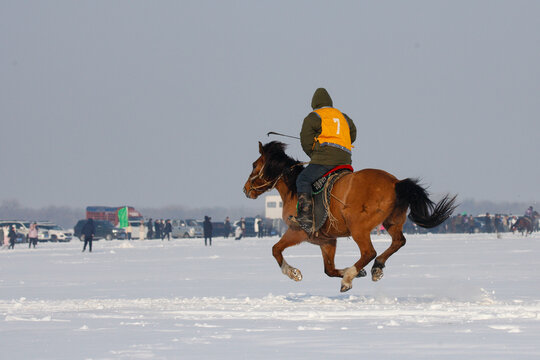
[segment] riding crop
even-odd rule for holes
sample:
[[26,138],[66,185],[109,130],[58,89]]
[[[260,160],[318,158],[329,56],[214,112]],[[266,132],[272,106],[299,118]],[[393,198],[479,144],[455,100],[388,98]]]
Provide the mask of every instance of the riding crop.
[[276,135],[286,137],[297,139],[301,139],[299,137],[293,136],[288,135],[275,132],[269,132],[268,131],[267,136],[274,135]]

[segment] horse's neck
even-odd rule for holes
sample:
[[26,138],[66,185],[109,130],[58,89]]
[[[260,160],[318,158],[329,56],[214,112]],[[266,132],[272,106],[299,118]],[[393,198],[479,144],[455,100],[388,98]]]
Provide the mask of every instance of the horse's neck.
[[297,197],[296,193],[293,193],[289,187],[286,184],[283,179],[280,179],[276,184],[275,189],[276,187],[276,189],[280,195],[284,205],[284,207],[287,202],[292,201],[296,202],[297,201]]

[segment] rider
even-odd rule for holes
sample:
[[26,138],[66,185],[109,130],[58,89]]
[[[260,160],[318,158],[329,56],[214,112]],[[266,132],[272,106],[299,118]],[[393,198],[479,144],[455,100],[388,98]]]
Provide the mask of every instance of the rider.
[[531,219],[533,218],[533,208],[534,207],[530,206],[529,207],[526,211],[524,215],[525,216]]
[[299,226],[309,233],[313,226],[312,184],[331,169],[339,165],[350,165],[352,145],[356,138],[356,128],[352,120],[345,114],[334,108],[332,100],[326,89],[318,88],[314,93],[311,104],[313,111],[304,119],[300,135],[300,139],[303,150],[311,159],[310,163],[299,175],[296,181],[298,197],[297,217],[290,216],[289,220],[293,226]]

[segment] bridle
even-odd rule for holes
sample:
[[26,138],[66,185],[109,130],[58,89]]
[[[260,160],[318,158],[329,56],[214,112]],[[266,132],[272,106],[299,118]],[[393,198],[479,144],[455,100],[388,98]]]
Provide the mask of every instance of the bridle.
[[[274,189],[280,179],[288,172],[293,168],[297,166],[302,166],[309,163],[299,163],[295,164],[282,172],[276,179],[272,180],[266,180],[262,177],[266,164],[266,162],[261,168],[258,173],[250,177],[248,181],[251,187],[246,191],[244,187],[244,193],[249,197],[252,191],[259,191],[269,185],[270,186],[261,192],[265,192]],[[253,182],[258,179],[260,179],[266,182],[264,184],[253,186]]]

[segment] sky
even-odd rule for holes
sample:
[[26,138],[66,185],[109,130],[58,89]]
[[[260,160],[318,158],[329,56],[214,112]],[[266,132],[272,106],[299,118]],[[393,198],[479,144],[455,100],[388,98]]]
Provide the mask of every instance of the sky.
[[258,155],[258,141],[281,140],[289,144],[288,153],[299,160],[308,161],[297,140],[266,136],[269,131],[298,136],[304,117],[310,112],[311,97],[318,86],[327,88],[336,107],[352,118],[358,130],[353,157],[354,169],[381,168],[400,178],[417,177],[435,194],[452,193],[463,199],[499,201],[540,201],[540,124],[540,1],[277,1],[267,2],[245,1],[1,1],[0,8],[0,200],[16,200],[31,208],[51,205],[83,207],[89,205],[152,207],[179,205],[190,207],[213,206],[253,206],[259,202],[247,199],[241,190]]

